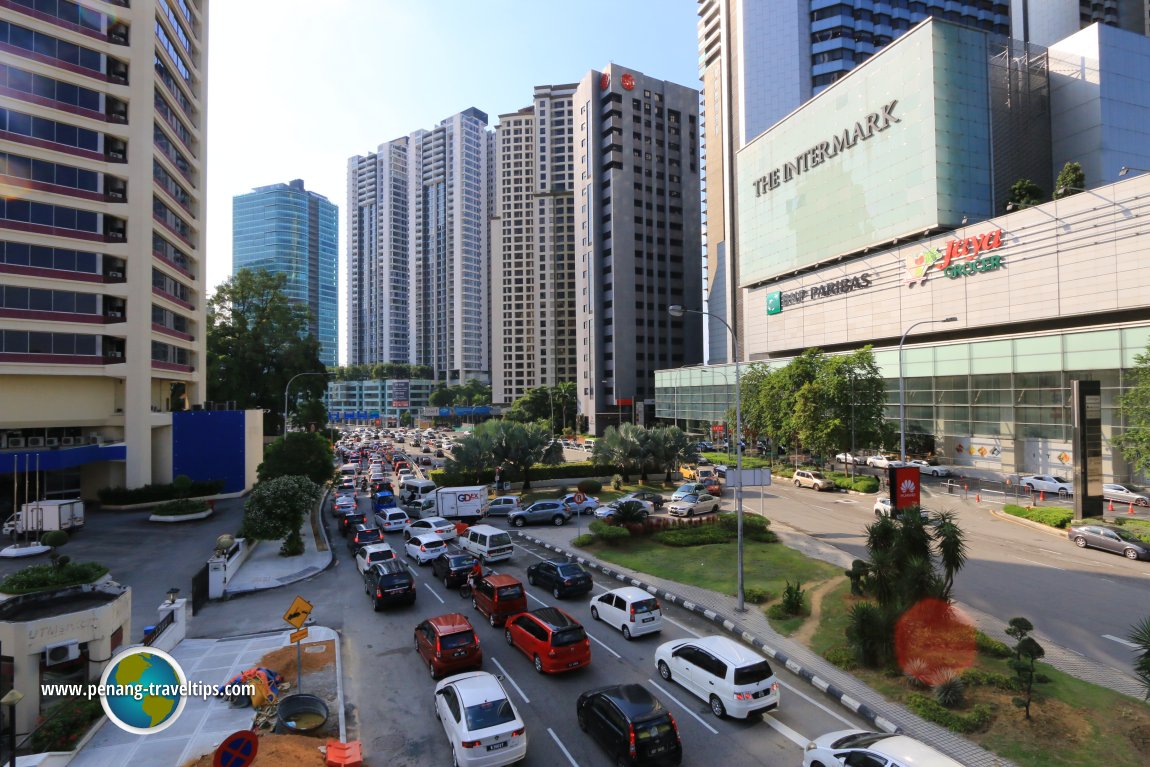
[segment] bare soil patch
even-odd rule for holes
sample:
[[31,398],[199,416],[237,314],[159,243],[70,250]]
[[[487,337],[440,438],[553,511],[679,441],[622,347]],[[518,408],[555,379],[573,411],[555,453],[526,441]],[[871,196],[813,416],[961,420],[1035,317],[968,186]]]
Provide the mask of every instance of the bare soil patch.
[[823,582],[814,589],[809,595],[810,603],[810,616],[803,623],[790,637],[803,645],[809,646],[811,638],[819,626],[822,613],[822,605],[824,596],[841,583],[846,580],[846,576],[839,576]]
[[[333,665],[335,661],[334,639],[318,642],[305,643],[302,648],[302,664],[305,677],[308,673],[319,671]],[[297,649],[295,645],[289,645],[272,651],[262,656],[257,665],[280,673],[290,682],[294,684],[297,676]]]

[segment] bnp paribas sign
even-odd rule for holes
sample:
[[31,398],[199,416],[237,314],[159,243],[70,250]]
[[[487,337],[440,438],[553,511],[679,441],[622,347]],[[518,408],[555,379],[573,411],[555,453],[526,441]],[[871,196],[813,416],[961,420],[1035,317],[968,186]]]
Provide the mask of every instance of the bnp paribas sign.
[[876,111],[870,113],[850,127],[846,127],[826,140],[816,143],[790,160],[752,181],[756,197],[761,197],[817,167],[845,153],[860,144],[887,130],[893,124],[901,123],[901,119],[894,114],[899,100],[893,100]]

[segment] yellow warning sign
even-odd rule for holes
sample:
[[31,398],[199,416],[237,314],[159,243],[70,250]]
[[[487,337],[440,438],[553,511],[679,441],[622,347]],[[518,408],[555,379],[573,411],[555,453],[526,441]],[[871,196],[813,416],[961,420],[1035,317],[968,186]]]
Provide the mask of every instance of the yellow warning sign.
[[298,631],[293,632],[289,636],[289,642],[294,643],[299,642],[307,638],[309,630],[306,626]]
[[301,597],[297,595],[291,606],[283,616],[284,620],[297,629],[301,628],[308,618],[313,609],[313,605]]

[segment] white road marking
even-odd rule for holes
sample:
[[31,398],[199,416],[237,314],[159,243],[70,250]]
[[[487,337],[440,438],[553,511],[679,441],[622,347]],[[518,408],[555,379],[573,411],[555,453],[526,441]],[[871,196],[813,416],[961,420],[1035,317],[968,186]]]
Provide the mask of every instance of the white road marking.
[[807,744],[812,740],[803,736],[793,729],[770,716],[763,716],[762,718],[765,723],[783,735],[801,748],[805,748]]
[[587,634],[588,638],[596,643],[602,647],[617,658],[621,660],[621,656],[606,644],[600,640],[589,634]]
[[837,500],[833,502],[841,504],[858,504],[858,501],[851,499],[846,499],[842,500]]
[[662,619],[680,628],[690,634],[696,637],[702,636],[701,634],[688,627],[684,624],[680,622],[670,618],[665,613]]
[[810,504],[813,508],[817,508],[823,510],[830,511],[834,511],[831,508],[814,504]]
[[1133,649],[1141,649],[1140,646],[1127,640],[1110,635],[1102,635],[1102,637],[1116,642],[1124,645]]
[[[855,728],[855,723],[849,720],[836,711],[804,693],[800,690],[787,683],[779,682],[780,686],[785,688],[790,691],[790,694],[794,694],[822,710],[829,715],[838,719],[846,724],[851,728]],[[801,745],[806,746],[805,742]]]
[[1018,558],[1022,561],[1032,563],[1041,566],[1062,571],[1065,571],[1065,568],[1056,567],[1047,563],[1041,562],[1036,561],[1023,558]]
[[578,763],[568,751],[560,739],[550,727],[546,730],[567,758],[572,767],[579,767]]
[[1040,551],[1057,555],[1061,556],[1066,552],[1060,552],[1046,549],[1038,547],[1037,550]]
[[502,678],[507,680],[519,694],[523,698],[524,702],[529,704],[530,700],[502,665],[496,658],[491,657],[491,661],[498,667],[502,675]]
[[433,596],[440,601],[441,605],[445,603],[445,600],[431,587],[429,583],[425,582],[423,584]]
[[718,731],[711,726],[688,707],[653,680],[649,679],[648,682],[659,691],[668,699],[674,702],[688,714],[694,718],[705,728],[713,734],[717,735]]

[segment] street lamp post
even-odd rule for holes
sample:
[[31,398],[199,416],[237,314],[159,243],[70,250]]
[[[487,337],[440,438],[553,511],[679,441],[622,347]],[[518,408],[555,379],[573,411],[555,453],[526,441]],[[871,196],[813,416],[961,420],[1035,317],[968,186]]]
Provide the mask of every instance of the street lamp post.
[[906,338],[913,329],[919,325],[928,324],[956,322],[958,318],[953,316],[938,320],[924,320],[911,324],[902,335],[898,348],[899,382],[900,435],[900,461],[905,463],[907,459],[906,446],[905,385],[905,380],[903,360],[903,348]]
[[[739,479],[736,488],[737,542],[737,612],[745,612],[744,599],[744,560],[743,511],[742,462],[743,455],[742,438],[740,368],[737,352],[735,358],[736,435],[736,475]],[[734,350],[738,350],[737,334],[731,325],[722,317],[705,311],[686,308],[680,305],[670,305],[667,312],[673,317],[681,317],[686,313],[691,313],[709,316],[720,321],[731,335]]]
[[288,393],[291,385],[297,378],[312,375],[318,375],[327,377],[331,375],[326,372],[304,372],[295,375],[289,379],[285,388],[284,396],[283,425],[283,435],[286,439],[286,435],[288,420]]

